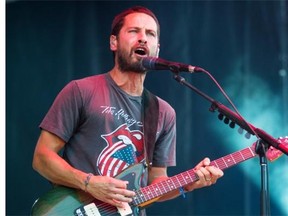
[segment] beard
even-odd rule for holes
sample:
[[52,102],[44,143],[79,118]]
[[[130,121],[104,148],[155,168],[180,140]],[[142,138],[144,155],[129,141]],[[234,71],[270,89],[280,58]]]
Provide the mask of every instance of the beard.
[[141,74],[145,74],[146,72],[146,70],[142,65],[140,60],[138,60],[134,62],[132,62],[131,58],[132,54],[128,55],[127,53],[125,56],[125,53],[120,51],[120,52],[116,53],[118,54],[117,57],[118,66],[120,70],[120,71],[125,72],[129,72],[129,71]]

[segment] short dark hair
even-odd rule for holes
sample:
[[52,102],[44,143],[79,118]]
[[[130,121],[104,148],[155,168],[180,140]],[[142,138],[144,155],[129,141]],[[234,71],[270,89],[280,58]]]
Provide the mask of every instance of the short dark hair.
[[158,39],[160,39],[160,26],[159,22],[157,18],[153,12],[147,8],[142,6],[135,6],[125,10],[119,14],[115,17],[112,23],[111,34],[112,35],[118,36],[119,33],[124,24],[124,20],[127,15],[134,13],[144,13],[152,17],[155,21],[157,25],[157,31]]

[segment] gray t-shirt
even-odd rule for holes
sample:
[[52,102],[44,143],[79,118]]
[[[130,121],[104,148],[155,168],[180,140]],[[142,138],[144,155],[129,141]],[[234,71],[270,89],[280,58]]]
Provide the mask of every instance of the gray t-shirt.
[[[68,83],[57,96],[53,104],[40,125],[40,128],[48,131],[58,136],[66,142],[63,154],[63,158],[74,167],[88,173],[90,172],[99,175],[115,176],[126,168],[133,164],[145,161],[146,157],[144,141],[142,113],[142,97],[137,97],[129,95],[119,88],[108,73],[97,75],[88,77]],[[174,109],[165,101],[157,97],[159,104],[159,116],[153,157],[152,166],[164,167],[176,165],[175,157],[176,139],[176,119]]]

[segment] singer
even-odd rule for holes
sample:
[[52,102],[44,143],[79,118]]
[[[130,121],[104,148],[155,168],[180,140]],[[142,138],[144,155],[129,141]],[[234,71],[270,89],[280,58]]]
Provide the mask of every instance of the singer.
[[[136,6],[122,12],[113,19],[110,40],[110,48],[113,53],[115,65],[109,72],[71,81],[61,90],[39,126],[41,130],[35,149],[33,160],[33,168],[41,175],[53,184],[53,189],[59,189],[57,196],[69,189],[81,197],[92,198],[98,202],[84,203],[78,206],[67,205],[65,201],[66,208],[60,208],[62,200],[53,199],[53,190],[46,196],[51,196],[49,208],[45,209],[45,205],[39,207],[46,199],[39,199],[33,207],[33,212],[45,211],[57,215],[68,215],[84,215],[85,211],[97,211],[102,216],[102,206],[106,206],[106,211],[113,212],[114,208],[121,212],[131,211],[136,215],[145,215],[145,209],[138,210],[139,206],[145,207],[145,203],[138,206],[138,196],[137,189],[145,187],[167,179],[167,167],[176,165],[176,118],[174,109],[166,102],[143,87],[147,69],[142,66],[142,57],[159,57],[159,48],[160,26],[154,13],[145,7]],[[187,192],[214,184],[223,174],[222,170],[210,165],[210,158],[205,158],[194,167],[196,181],[187,183],[178,188],[169,188],[169,192],[156,195],[157,201],[163,201],[174,198]],[[137,183],[140,178],[142,182],[136,190],[130,186]],[[147,164],[143,168],[143,172],[139,172],[140,164]],[[135,179],[131,178],[138,172],[141,174]],[[145,193],[141,193],[140,198],[145,197]]]

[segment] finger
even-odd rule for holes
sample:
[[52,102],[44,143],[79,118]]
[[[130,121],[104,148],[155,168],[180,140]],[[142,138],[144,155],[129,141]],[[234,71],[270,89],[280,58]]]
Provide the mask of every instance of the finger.
[[211,161],[210,160],[209,158],[204,158],[203,161],[203,166],[209,166]]
[[204,182],[209,180],[209,181],[211,180],[211,176],[210,173],[206,168],[202,167],[200,168],[198,168],[200,169],[196,171],[198,172],[196,172],[198,176],[200,181]]
[[196,169],[196,170],[201,168],[202,167],[208,166],[210,163],[210,159],[206,157],[207,158],[205,158],[200,162],[196,165],[194,169]]
[[224,174],[222,170],[213,166],[209,166],[205,168],[211,173],[211,176],[215,177],[213,178],[218,178],[223,176]]
[[104,201],[104,202],[109,204],[120,208],[124,207],[123,203],[114,199],[107,199],[102,201]]
[[137,194],[133,191],[131,190],[122,190],[122,193],[120,193],[127,197],[133,197]]
[[214,184],[217,182],[217,178],[212,177],[211,179],[211,183]]
[[111,183],[114,184],[115,187],[118,188],[122,188],[126,189],[128,184],[130,183],[128,181],[124,181],[117,179],[113,179]]
[[124,202],[128,202],[126,203],[132,202],[132,198],[123,196],[124,195],[118,194],[112,194],[111,197],[114,201],[119,203]]
[[115,194],[119,194],[126,197],[131,197],[135,196],[135,192],[131,190],[121,189],[115,188],[114,192]]

